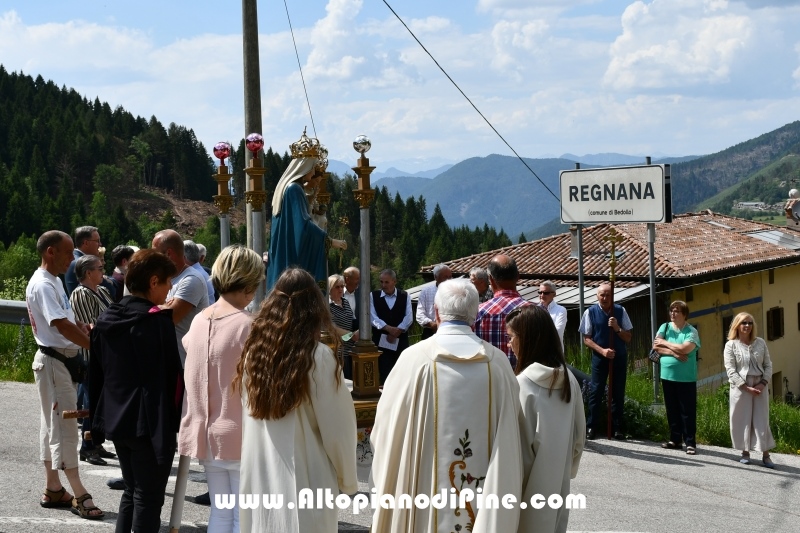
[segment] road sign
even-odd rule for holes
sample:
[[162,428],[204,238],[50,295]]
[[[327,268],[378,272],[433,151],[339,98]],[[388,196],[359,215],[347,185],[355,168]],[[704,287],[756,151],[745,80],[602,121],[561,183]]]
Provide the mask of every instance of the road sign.
[[565,170],[560,172],[561,222],[567,224],[625,223],[637,222],[646,223],[671,222],[672,215],[671,211],[670,166],[666,164],[608,168]]

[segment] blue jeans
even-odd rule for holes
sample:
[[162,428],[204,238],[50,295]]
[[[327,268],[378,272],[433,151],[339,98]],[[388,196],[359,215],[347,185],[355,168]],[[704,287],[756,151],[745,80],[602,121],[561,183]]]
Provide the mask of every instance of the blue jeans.
[[593,352],[592,357],[591,380],[589,396],[589,415],[587,421],[587,429],[601,430],[593,425],[600,419],[600,413],[602,398],[605,393],[605,388],[608,378],[610,362],[613,366],[612,405],[612,432],[622,431],[623,423],[623,412],[627,371],[627,355],[617,355],[612,361]]

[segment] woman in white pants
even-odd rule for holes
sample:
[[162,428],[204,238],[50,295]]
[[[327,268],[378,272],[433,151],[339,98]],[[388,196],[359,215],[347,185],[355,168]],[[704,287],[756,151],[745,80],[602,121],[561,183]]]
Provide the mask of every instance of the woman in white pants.
[[772,377],[772,365],[765,341],[756,335],[756,325],[752,316],[747,313],[739,313],[732,321],[724,351],[724,362],[730,385],[730,428],[733,448],[741,451],[740,463],[750,464],[750,449],[762,452],[762,465],[768,468],[775,468],[768,451],[776,445],[769,426],[769,383]]
[[236,504],[232,509],[220,508],[215,504],[217,494],[224,500],[234,494],[233,499],[238,501],[241,445],[242,441],[242,408],[240,395],[232,389],[232,384],[245,342],[251,329],[252,315],[244,309],[252,300],[264,277],[262,258],[250,249],[235,245],[225,248],[219,255],[212,268],[212,283],[220,296],[219,300],[196,316],[183,340],[187,355],[184,373],[186,388],[179,440],[179,454],[197,458],[204,466],[212,505],[208,528],[209,533],[239,533],[239,508]]

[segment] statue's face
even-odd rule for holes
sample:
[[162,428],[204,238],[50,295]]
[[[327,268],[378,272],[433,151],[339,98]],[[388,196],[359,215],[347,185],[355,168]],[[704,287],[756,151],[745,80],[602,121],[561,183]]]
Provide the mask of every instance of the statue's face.
[[322,176],[317,174],[313,170],[304,176],[303,180],[305,183],[304,187],[307,189],[315,189],[319,186]]

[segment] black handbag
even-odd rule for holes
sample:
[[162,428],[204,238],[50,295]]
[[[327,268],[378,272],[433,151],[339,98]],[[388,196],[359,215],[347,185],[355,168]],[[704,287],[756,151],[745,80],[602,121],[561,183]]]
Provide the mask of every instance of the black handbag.
[[[654,363],[659,364],[661,356],[653,347],[649,352],[648,355],[648,359]],[[670,327],[667,325],[670,323],[665,323],[661,326],[665,328],[665,336],[666,334],[666,327]],[[661,328],[659,328],[660,332]]]
[[87,369],[83,361],[83,357],[77,355],[73,357],[67,357],[52,348],[43,346],[39,346],[40,351],[46,355],[62,362],[69,372],[73,382],[81,384],[85,380],[87,373]]

